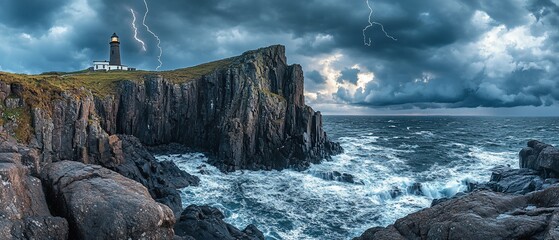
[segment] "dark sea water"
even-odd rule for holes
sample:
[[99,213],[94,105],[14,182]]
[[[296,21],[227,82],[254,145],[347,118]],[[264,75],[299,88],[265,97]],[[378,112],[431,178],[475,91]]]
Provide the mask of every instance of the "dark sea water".
[[[341,143],[346,152],[329,161],[315,165],[303,172],[289,170],[279,171],[240,171],[225,175],[206,163],[206,157],[199,153],[159,156],[160,160],[169,159],[175,161],[180,168],[201,178],[201,184],[197,187],[189,187],[182,190],[184,205],[195,204],[207,204],[220,208],[226,215],[226,221],[242,229],[249,224],[256,224],[265,234],[268,239],[349,239],[359,235],[368,228],[376,226],[385,226],[408,214],[429,206],[433,199],[452,196],[467,189],[467,182],[488,182],[493,166],[507,165],[518,168],[518,151],[531,139],[536,139],[559,146],[559,118],[452,117],[325,116],[324,121],[325,129],[333,140]],[[324,178],[334,171],[352,174],[356,183],[348,183]],[[205,166],[206,175],[200,173],[200,166]]]

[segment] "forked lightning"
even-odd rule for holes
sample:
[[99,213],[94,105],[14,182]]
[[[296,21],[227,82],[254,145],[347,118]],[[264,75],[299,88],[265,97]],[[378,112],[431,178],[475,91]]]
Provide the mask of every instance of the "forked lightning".
[[149,8],[146,0],[143,0],[146,8],[146,11],[143,18],[142,24],[146,27],[147,31],[153,35],[157,40],[158,42],[157,46],[159,49],[159,53],[158,58],[159,66],[155,69],[158,70],[163,64],[163,62],[161,60],[162,54],[163,52],[161,46],[161,41],[159,37],[153,32],[151,31],[149,27],[146,23],[146,19],[149,12]]
[[138,38],[137,34],[138,30],[136,24],[136,17],[135,13],[133,9],[130,9],[131,12],[133,17],[132,26],[134,30],[134,39],[139,42],[142,46],[142,50],[145,51],[146,51],[146,47],[144,41]]
[[369,46],[371,46],[372,42],[372,40],[369,36],[367,39],[366,30],[376,25],[380,26],[386,37],[391,39],[395,41],[397,41],[397,39],[390,35],[386,32],[383,25],[382,24],[371,20],[373,12],[373,10],[370,4],[369,5],[369,0],[366,0],[366,3],[370,11],[368,18],[368,21],[369,25],[364,28],[362,32],[363,32],[363,37],[364,45]]

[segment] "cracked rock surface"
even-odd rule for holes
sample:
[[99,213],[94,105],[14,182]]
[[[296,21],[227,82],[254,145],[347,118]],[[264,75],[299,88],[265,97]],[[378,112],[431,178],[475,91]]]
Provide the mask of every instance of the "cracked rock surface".
[[51,207],[56,214],[66,218],[70,227],[70,239],[171,239],[174,235],[172,227],[176,221],[170,208],[163,204],[155,202],[150,196],[146,188],[139,183],[110,170],[97,165],[89,165],[72,161],[62,161],[46,165],[40,175],[47,190],[47,194]]

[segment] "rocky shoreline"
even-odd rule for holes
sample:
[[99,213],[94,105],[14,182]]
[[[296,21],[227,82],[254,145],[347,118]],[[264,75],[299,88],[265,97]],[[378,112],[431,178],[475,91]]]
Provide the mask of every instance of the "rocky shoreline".
[[[159,145],[172,144],[209,153],[212,163],[224,172],[242,169],[265,169],[304,168],[343,151],[339,144],[330,141],[322,128],[322,115],[304,104],[302,68],[298,65],[287,65],[284,47],[278,45],[247,52],[200,76],[175,82],[156,75],[146,75],[142,81],[122,80],[113,94],[100,96],[83,87],[66,91],[60,91],[40,86],[36,89],[12,79],[0,82],[0,110],[2,117],[0,127],[0,177],[2,184],[0,192],[0,236],[11,239],[264,239],[263,234],[252,224],[242,231],[223,221],[224,215],[217,209],[206,206],[189,206],[184,210],[178,189],[199,184],[199,179],[181,170],[173,162],[158,162],[147,149],[170,150]],[[37,100],[39,95],[47,98]]]
[[384,228],[378,227],[369,229],[353,240],[386,239],[552,239],[559,239],[559,183],[559,149],[552,146],[532,139],[519,153],[519,169],[512,169],[508,167],[497,167],[492,174],[489,183],[472,186],[471,192],[458,195],[449,199],[442,199],[434,200],[431,207],[398,219],[395,223]]
[[[302,169],[343,151],[339,144],[330,141],[322,127],[322,115],[304,104],[302,68],[298,65],[287,65],[284,46],[272,46],[243,54],[201,76],[178,83],[156,75],[146,75],[142,81],[123,80],[112,95],[99,96],[84,88],[58,92],[51,89],[30,90],[16,82],[0,82],[0,110],[2,114],[0,132],[0,236],[11,239],[264,239],[264,234],[253,224],[241,230],[223,221],[224,215],[215,207],[191,205],[184,208],[178,189],[199,184],[198,178],[179,169],[174,163],[155,160],[152,152],[188,151],[192,149],[208,153],[211,163],[225,172],[243,169],[262,170],[291,168]],[[451,198],[434,200],[431,207],[409,215],[384,228],[371,228],[356,239],[559,239],[559,150],[545,143],[531,141],[520,152],[520,169],[496,167],[488,184],[470,184],[469,193],[461,193]],[[362,181],[349,173],[329,171],[311,173],[325,180],[361,185]],[[404,191],[421,195],[419,184],[406,189],[394,189],[390,197],[397,197]],[[49,95],[48,102],[39,102],[28,98],[30,93]]]

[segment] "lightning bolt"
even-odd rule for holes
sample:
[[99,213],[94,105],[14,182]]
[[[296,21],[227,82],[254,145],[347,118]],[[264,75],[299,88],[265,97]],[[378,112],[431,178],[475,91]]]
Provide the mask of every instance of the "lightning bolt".
[[366,0],[366,3],[370,11],[368,18],[368,21],[369,25],[364,28],[363,31],[363,37],[364,45],[369,46],[371,46],[372,41],[370,37],[368,39],[368,43],[367,41],[366,30],[376,25],[380,26],[386,37],[391,39],[395,41],[397,41],[397,39],[390,35],[386,32],[384,27],[382,24],[371,20],[373,12],[373,10],[370,4],[369,5],[369,0]]
[[130,10],[132,14],[133,18],[132,26],[134,30],[134,39],[139,42],[142,46],[142,50],[145,51],[146,51],[146,49],[144,41],[143,41],[137,37],[137,34],[138,30],[136,26],[136,18],[135,13],[132,8]]
[[157,46],[159,49],[159,54],[158,59],[159,65],[160,66],[156,67],[156,72],[163,64],[161,60],[162,54],[163,52],[161,46],[160,47],[161,42],[160,38],[153,32],[150,30],[149,26],[145,23],[146,21],[147,16],[149,12],[149,8],[146,0],[143,0],[146,8],[146,11],[144,15],[142,24],[146,27],[147,31],[153,35],[157,40],[158,42]]

